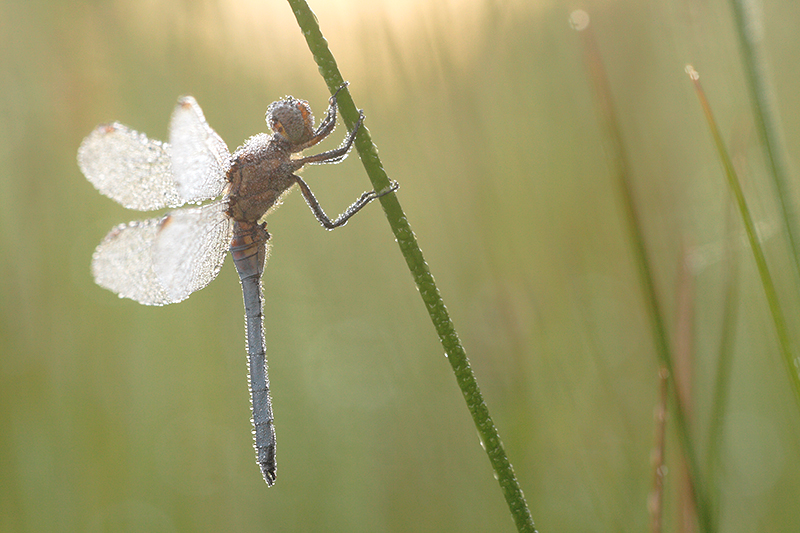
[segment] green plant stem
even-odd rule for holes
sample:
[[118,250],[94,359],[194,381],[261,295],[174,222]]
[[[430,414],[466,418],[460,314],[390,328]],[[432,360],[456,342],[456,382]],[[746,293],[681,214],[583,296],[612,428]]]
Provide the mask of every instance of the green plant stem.
[[795,398],[800,408],[800,375],[795,364],[794,352],[786,320],[781,308],[775,286],[769,270],[764,252],[740,183],[713,115],[710,105],[700,84],[698,73],[689,65],[687,70],[695,86],[696,91],[705,115],[719,156],[723,164],[729,186],[734,196],[754,257],[770,311],[773,319],[785,368],[789,376]]
[[693,492],[698,521],[701,531],[714,532],[713,514],[699,465],[679,388],[673,385],[677,375],[659,300],[655,280],[647,253],[640,217],[634,197],[632,179],[622,136],[617,120],[612,96],[601,57],[591,27],[591,25],[580,31],[587,65],[597,100],[601,128],[609,144],[609,155],[619,190],[625,219],[644,296],[644,300],[660,365],[666,368],[673,381],[672,409]]
[[734,230],[735,213],[733,203],[728,207],[726,216],[723,263],[727,268],[722,281],[724,294],[721,306],[723,312],[715,382],[712,391],[712,398],[708,428],[708,446],[706,454],[706,465],[710,487],[710,493],[716,513],[715,520],[719,519],[719,506],[721,491],[719,480],[721,472],[722,454],[725,442],[723,432],[726,418],[733,360],[733,351],[738,305],[738,271],[737,240],[729,236],[738,235],[738,228]]
[[797,225],[797,214],[789,185],[788,173],[774,110],[773,100],[766,73],[766,66],[761,49],[761,36],[760,4],[752,0],[730,0],[743,60],[745,77],[749,90],[756,129],[766,152],[769,173],[776,189],[782,213],[783,228],[788,238],[792,252],[794,272],[800,287],[800,238]]
[[[395,194],[390,194],[380,198],[382,206],[438,335],[478,431],[481,441],[489,459],[518,530],[522,532],[536,532],[535,527],[523,494],[481,393],[465,352],[430,271],[416,240],[413,232]],[[314,15],[304,0],[288,0],[321,73],[330,91],[334,92],[344,81]],[[376,191],[386,190],[390,183],[367,129],[363,126],[359,131],[355,144],[367,173]],[[340,111],[346,124],[351,128],[358,117],[358,111],[348,91],[343,90],[338,98]]]

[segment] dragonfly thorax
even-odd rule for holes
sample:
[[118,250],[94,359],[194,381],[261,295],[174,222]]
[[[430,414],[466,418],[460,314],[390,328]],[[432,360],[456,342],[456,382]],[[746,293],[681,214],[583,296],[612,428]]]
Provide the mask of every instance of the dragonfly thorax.
[[262,133],[250,138],[233,154],[231,166],[227,174],[227,179],[230,183],[228,198],[228,213],[235,221],[254,222],[260,220],[269,209],[277,203],[282,194],[296,183],[292,173],[297,169],[297,165],[292,162],[289,144],[279,135],[268,135]]

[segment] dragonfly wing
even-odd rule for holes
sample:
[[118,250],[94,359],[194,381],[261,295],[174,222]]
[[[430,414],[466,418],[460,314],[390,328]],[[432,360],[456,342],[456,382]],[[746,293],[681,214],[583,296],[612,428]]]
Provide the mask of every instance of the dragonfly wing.
[[119,123],[98,126],[82,143],[78,152],[78,163],[85,176],[101,193],[111,198],[127,208],[144,211],[152,210],[168,207],[177,207],[185,203],[174,183],[171,167],[170,147],[165,143],[147,138],[144,134],[135,131]]
[[201,109],[193,97],[187,96],[180,99],[172,115],[169,138],[172,149],[172,166],[179,195],[188,201],[197,202],[219,196],[226,182],[226,174],[231,165],[231,155],[225,143],[215,131],[208,125]]
[[97,284],[123,297],[130,298],[145,305],[161,305],[172,303],[170,296],[153,269],[152,246],[158,236],[161,220],[156,218],[143,221],[136,221],[117,226],[108,234],[95,251],[92,261],[92,273]]
[[226,214],[227,202],[217,202],[200,207],[178,210],[165,216],[161,221],[158,235],[152,247],[153,266],[158,279],[166,290],[170,301],[177,302],[187,298],[191,293],[204,287],[216,277],[220,270],[230,246],[233,233],[233,222]]
[[224,213],[226,203],[218,202],[204,207],[178,210],[161,218],[132,222],[115,227],[97,248],[93,256],[92,270],[96,283],[118,294],[146,305],[163,305],[184,300],[193,292],[207,285],[219,273],[232,238],[232,222]]

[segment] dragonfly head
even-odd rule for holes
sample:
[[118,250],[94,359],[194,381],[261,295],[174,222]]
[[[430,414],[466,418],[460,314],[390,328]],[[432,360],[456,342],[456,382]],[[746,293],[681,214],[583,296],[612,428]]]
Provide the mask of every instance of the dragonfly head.
[[266,121],[273,132],[277,133],[294,146],[303,144],[313,137],[314,133],[313,127],[314,118],[308,102],[288,96],[282,100],[274,102],[267,108]]

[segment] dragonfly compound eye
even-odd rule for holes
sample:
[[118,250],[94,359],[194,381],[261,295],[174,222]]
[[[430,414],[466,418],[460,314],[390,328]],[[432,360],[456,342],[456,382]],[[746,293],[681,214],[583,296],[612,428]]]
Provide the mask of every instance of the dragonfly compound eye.
[[282,100],[273,103],[268,107],[266,120],[271,129],[282,136],[293,145],[303,144],[313,136],[313,129],[314,119],[309,104],[305,101],[288,96]]

